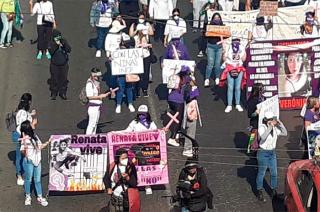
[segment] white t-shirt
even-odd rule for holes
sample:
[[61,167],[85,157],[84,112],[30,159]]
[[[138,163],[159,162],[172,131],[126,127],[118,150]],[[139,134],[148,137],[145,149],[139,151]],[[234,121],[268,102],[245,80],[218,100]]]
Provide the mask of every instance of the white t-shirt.
[[226,58],[226,64],[229,64],[235,67],[242,66],[243,64],[242,57],[243,57],[245,53],[245,49],[240,45],[239,50],[239,52],[235,54],[236,53],[233,53],[232,47],[230,44],[230,46],[227,53]]
[[[99,82],[95,82],[90,79],[88,79],[86,85],[86,93],[87,97],[91,97],[98,96],[99,94],[100,87],[100,83]],[[89,100],[89,103],[96,104],[100,104],[98,105],[102,104],[102,100]]]
[[[114,169],[111,176],[111,187],[114,188],[116,184],[115,181],[115,175],[118,175],[118,169],[118,165],[115,165]],[[124,184],[122,188],[122,186],[120,184],[119,186],[116,186],[118,187],[114,189],[113,194],[113,195],[118,196],[122,196],[122,194],[121,194],[123,191],[123,187],[126,189],[127,189],[127,186],[125,185]],[[125,171],[126,167],[124,166],[119,166],[120,172],[121,174],[126,172]],[[117,176],[118,179],[121,177]]]
[[42,144],[38,136],[36,136],[38,140],[33,142],[35,146],[34,148],[33,144],[32,146],[31,139],[25,139],[21,141],[21,146],[20,151],[25,151],[26,153],[25,157],[29,160],[31,160],[34,166],[38,166],[40,164],[41,160],[41,150],[40,148]]
[[100,15],[98,23],[95,25],[98,27],[109,27],[111,25],[112,21],[112,9],[110,8],[108,9],[107,10],[104,14],[99,13],[101,14]]
[[33,15],[37,14],[37,25],[42,25],[43,14],[48,15],[50,19],[54,20],[55,18],[53,9],[53,5],[52,2],[48,1],[44,2],[42,1],[39,3],[35,3],[33,7],[31,16],[35,16]]
[[18,111],[16,115],[16,124],[17,126],[16,131],[20,134],[21,134],[20,129],[22,123],[27,120],[31,122],[32,122],[32,117],[30,112],[29,114],[29,112],[22,109]]
[[168,20],[172,13],[173,8],[174,9],[172,0],[150,0],[149,7],[149,11],[150,17],[155,19],[158,20]]
[[[280,129],[276,128],[278,127],[273,127],[273,135],[271,135],[271,133],[268,135],[266,140],[264,141],[260,141],[260,145],[259,143],[260,148],[264,149],[265,150],[274,150],[276,147],[277,139],[278,137],[281,133]],[[263,124],[259,126],[258,129],[259,136],[263,135],[267,129],[267,126],[264,124]]]
[[157,128],[157,127],[154,122],[151,122],[150,126],[151,127],[147,128],[142,124],[141,123],[136,121],[137,120],[133,120],[129,125],[124,131],[129,132],[136,132],[150,130],[156,130]]
[[168,20],[165,27],[164,35],[168,35],[168,41],[169,43],[171,39],[176,38],[180,38],[183,34],[187,32],[186,23],[182,18],[179,18],[178,26],[175,21],[171,19]]

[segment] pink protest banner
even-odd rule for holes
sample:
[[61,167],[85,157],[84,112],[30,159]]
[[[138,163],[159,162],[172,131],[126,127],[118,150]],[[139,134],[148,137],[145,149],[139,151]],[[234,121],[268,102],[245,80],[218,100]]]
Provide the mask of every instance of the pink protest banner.
[[107,166],[108,160],[108,155],[107,134],[98,134],[96,135],[51,135],[49,175],[49,186],[48,184],[49,191],[64,191],[68,192],[77,191],[97,191],[104,190],[103,176],[104,176]]
[[165,132],[162,130],[151,130],[153,131],[133,132],[111,132],[107,134],[108,139],[109,151],[109,160],[111,164],[114,160],[115,152],[120,148],[125,148],[128,152],[128,157],[136,166],[138,177],[138,186],[154,185],[165,184],[169,183],[168,173],[166,139]]

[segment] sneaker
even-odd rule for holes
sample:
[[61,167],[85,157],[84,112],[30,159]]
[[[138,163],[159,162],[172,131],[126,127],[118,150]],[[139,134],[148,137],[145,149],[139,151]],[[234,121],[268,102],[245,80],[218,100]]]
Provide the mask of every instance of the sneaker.
[[228,113],[232,111],[232,106],[227,106],[225,110],[225,113]]
[[176,147],[180,146],[180,145],[175,139],[169,138],[168,143],[169,144]]
[[242,109],[241,105],[237,105],[235,106],[236,108],[239,112],[243,112],[243,107]]
[[264,191],[260,190],[259,189],[257,197],[259,201],[264,202],[266,202],[266,199],[264,197],[263,192]]
[[149,97],[148,91],[143,91],[143,97]]
[[3,49],[7,48],[7,46],[3,44],[0,44],[0,48],[4,48]]
[[36,58],[39,60],[42,59],[42,53],[43,52],[39,51]]
[[271,195],[272,199],[276,199],[278,195],[276,189],[272,189],[272,191]]
[[47,59],[50,60],[51,59],[51,55],[47,50],[46,55]]
[[121,113],[121,105],[117,105],[116,108],[115,112],[118,114]]
[[48,203],[46,199],[40,196],[40,197],[37,198],[38,203],[45,207],[49,204]]
[[183,151],[182,155],[188,157],[192,157],[193,155],[192,150],[186,150],[188,151]]
[[218,79],[220,78],[216,78],[215,80],[215,84],[218,85],[219,85],[220,80]]
[[25,206],[30,206],[31,204],[31,196],[30,195],[26,195],[25,200]]
[[13,47],[13,44],[11,43],[6,43],[5,46],[11,48]]
[[204,56],[202,51],[199,51],[199,53],[197,55],[198,58],[202,58]]
[[209,87],[210,83],[209,79],[206,79],[204,82],[204,87]]
[[133,105],[131,103],[130,105],[129,103],[128,108],[130,111],[131,112],[135,112],[135,109]]
[[24,181],[22,177],[23,176],[18,176],[17,179],[17,185],[23,186],[24,185]]
[[97,50],[96,53],[96,57],[99,58],[101,57],[101,50]]
[[145,189],[146,193],[146,195],[151,195],[152,194],[152,190],[151,187],[147,186]]
[[199,31],[197,29],[193,29],[192,32],[195,33]]

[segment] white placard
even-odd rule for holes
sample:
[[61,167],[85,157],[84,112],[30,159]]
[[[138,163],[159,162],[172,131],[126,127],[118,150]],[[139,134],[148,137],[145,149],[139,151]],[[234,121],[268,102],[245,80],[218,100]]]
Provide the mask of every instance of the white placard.
[[257,108],[260,109],[259,116],[259,125],[261,125],[266,112],[272,112],[279,120],[279,100],[278,95],[272,96],[274,97],[269,98],[257,105]]
[[134,49],[122,49],[114,51],[111,56],[112,58],[112,75],[116,75],[135,74],[140,74],[144,73],[143,58],[143,53],[142,48],[136,48]]
[[168,83],[168,79],[171,75],[176,74],[180,72],[181,66],[188,66],[191,70],[191,72],[194,72],[196,65],[195,61],[191,60],[177,60],[169,59],[165,59],[163,60],[162,77],[163,83],[166,84]]

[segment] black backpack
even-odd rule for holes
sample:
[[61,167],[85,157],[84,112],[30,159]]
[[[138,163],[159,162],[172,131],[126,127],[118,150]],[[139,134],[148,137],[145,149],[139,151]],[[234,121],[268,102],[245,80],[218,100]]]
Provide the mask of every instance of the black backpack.
[[16,117],[17,111],[13,111],[11,112],[6,114],[5,121],[6,127],[9,132],[13,132],[16,131],[17,126],[16,121]]

